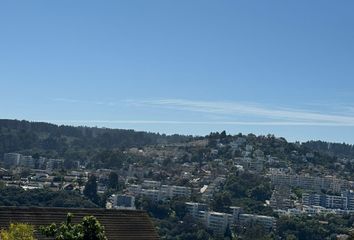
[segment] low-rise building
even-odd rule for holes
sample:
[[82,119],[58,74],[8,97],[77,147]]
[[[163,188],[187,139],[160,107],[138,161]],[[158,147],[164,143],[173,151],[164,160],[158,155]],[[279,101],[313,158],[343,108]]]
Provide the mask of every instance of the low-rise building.
[[240,225],[245,225],[250,222],[254,222],[258,223],[268,230],[273,229],[271,228],[275,227],[276,221],[274,217],[266,216],[262,215],[250,214],[240,214],[239,217],[239,221]]
[[64,164],[64,159],[48,159],[46,165],[46,169],[50,171],[63,168]]
[[148,189],[159,189],[161,186],[161,182],[157,181],[148,180],[144,180],[142,184],[142,187]]
[[4,156],[4,167],[8,169],[14,167],[18,166],[20,163],[21,154],[17,153],[5,153]]
[[130,209],[135,210],[135,197],[131,195],[119,194],[113,194],[110,198],[111,207],[117,209]]
[[217,235],[223,235],[227,227],[234,225],[238,225],[243,226],[252,221],[258,223],[263,226],[266,230],[270,230],[275,227],[276,221],[274,217],[260,215],[250,214],[243,214],[241,207],[230,207],[233,213],[226,213],[210,211],[207,210],[207,206],[206,204],[191,202],[187,202],[186,206],[189,213],[192,217],[200,222],[210,229]]
[[319,206],[324,208],[333,209],[350,210],[354,210],[354,193],[351,191],[344,191],[339,195],[318,194],[316,193],[303,193],[302,196],[302,204],[305,206]]
[[198,212],[203,211],[208,211],[208,205],[203,203],[189,202],[185,202],[188,213],[193,217],[196,218],[198,213]]
[[321,177],[305,175],[290,174],[280,173],[274,173],[270,174],[271,182],[273,186],[280,185],[284,185],[292,187],[296,187],[304,189],[317,191],[324,190],[329,190],[335,193],[340,193],[345,190],[354,188],[354,182],[341,179],[331,176]]
[[167,185],[163,185],[157,184],[161,182],[152,181],[148,181],[150,182],[143,182],[146,184],[140,185],[134,185],[132,184],[127,187],[128,191],[132,194],[136,196],[145,196],[150,199],[154,201],[158,201],[162,200],[171,199],[175,197],[179,197],[190,198],[191,194],[191,188],[189,187],[181,186]]
[[207,212],[206,217],[206,227],[212,230],[214,234],[218,235],[222,235],[224,234],[226,229],[229,225],[229,214],[225,213],[217,212]]

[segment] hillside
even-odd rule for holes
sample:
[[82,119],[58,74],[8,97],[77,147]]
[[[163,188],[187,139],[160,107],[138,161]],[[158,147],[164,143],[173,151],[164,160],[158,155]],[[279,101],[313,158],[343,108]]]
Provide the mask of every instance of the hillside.
[[[228,135],[224,132],[220,133],[213,133],[204,137],[195,137],[179,135],[169,135],[129,130],[89,127],[60,126],[48,123],[11,120],[0,120],[0,156],[8,152],[17,152],[30,155],[64,158],[66,162],[65,168],[70,168],[72,161],[79,161],[89,167],[98,168],[120,168],[124,163],[147,162],[159,157],[173,159],[177,159],[176,164],[185,162],[187,157],[194,161],[200,161],[203,154],[203,161],[218,158],[225,160],[237,157],[242,153],[235,151],[229,146],[242,140],[242,146],[252,145],[254,149],[262,151],[265,156],[276,157],[289,164],[298,172],[311,170],[311,166],[317,166],[329,173],[333,171],[339,172],[349,170],[344,176],[351,178],[351,171],[354,167],[350,160],[354,158],[353,145],[315,141],[311,141],[303,143],[291,143],[282,138],[278,138],[272,135],[262,136],[257,136],[253,134],[243,135]],[[135,148],[143,149],[143,154],[130,150]],[[220,149],[217,155],[210,154],[214,148]],[[342,169],[337,169],[340,162]]]
[[173,143],[187,141],[190,137],[178,135],[173,135],[169,136],[162,134],[144,132],[140,132],[132,130],[126,130],[91,127],[78,127],[50,124],[48,123],[11,120],[4,119],[0,121],[0,156],[8,152],[18,152],[30,154],[38,153],[45,156],[56,157],[70,157],[74,154],[76,158],[80,158],[79,153],[96,151],[104,149],[122,149],[134,147],[140,147],[148,145],[153,145],[163,143]]

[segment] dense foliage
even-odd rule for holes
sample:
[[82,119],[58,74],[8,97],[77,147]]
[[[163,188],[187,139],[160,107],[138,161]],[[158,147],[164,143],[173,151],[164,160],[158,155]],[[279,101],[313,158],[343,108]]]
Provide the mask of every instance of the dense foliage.
[[83,192],[84,196],[91,200],[93,202],[97,204],[99,203],[99,197],[97,191],[97,179],[95,175],[91,175],[88,180],[86,184]]
[[105,128],[76,127],[60,125],[62,126],[46,123],[11,120],[0,120],[0,156],[8,152],[21,152],[31,154],[40,153],[41,156],[46,156],[54,157],[58,156],[78,160],[85,160],[88,155],[91,156],[100,149],[114,149],[118,148],[122,149],[130,147],[139,147],[161,143],[179,142],[188,140],[189,137],[177,135],[168,136],[159,134],[143,132],[139,132],[132,130],[109,129]]
[[47,237],[54,237],[55,240],[107,240],[105,233],[104,227],[100,223],[94,216],[88,216],[84,217],[81,223],[77,224],[72,224],[72,220],[73,214],[68,213],[66,222],[58,226],[54,223],[48,226],[42,227],[40,229],[41,233]]
[[336,239],[336,234],[350,234],[354,221],[354,216],[347,215],[343,216],[328,215],[324,216],[312,216],[300,215],[302,216],[282,217],[277,221],[277,235],[285,239],[313,240],[332,239]]
[[60,191],[52,191],[48,189],[40,189],[26,190],[26,191],[21,188],[13,187],[2,187],[0,190],[0,206],[28,206],[51,207],[76,207],[93,208],[98,206],[87,199],[82,197],[79,193],[74,192]]
[[136,203],[138,208],[145,209],[154,220],[155,224],[157,226],[159,234],[161,239],[172,240],[213,240],[214,238],[212,233],[206,230],[204,226],[192,219],[192,217],[187,214],[186,206],[185,203],[186,199],[173,199],[168,202],[154,202],[146,198],[138,198]]
[[231,206],[238,206],[242,207],[245,211],[251,213],[264,214],[268,215],[273,213],[270,207],[264,207],[265,200],[270,199],[271,193],[272,193],[269,180],[262,176],[254,174],[247,172],[240,172],[236,171],[235,173],[229,176],[226,180],[225,184],[222,189],[219,193],[215,194],[212,206],[215,211],[227,212],[230,205]]
[[30,225],[22,223],[11,223],[9,227],[9,229],[5,230],[6,229],[2,229],[0,233],[0,239],[5,240],[35,240],[34,233],[34,227]]
[[317,151],[319,152],[326,153],[332,156],[342,157],[349,158],[354,158],[354,149],[353,145],[348,144],[344,143],[330,143],[322,141],[310,141],[303,143],[304,146]]

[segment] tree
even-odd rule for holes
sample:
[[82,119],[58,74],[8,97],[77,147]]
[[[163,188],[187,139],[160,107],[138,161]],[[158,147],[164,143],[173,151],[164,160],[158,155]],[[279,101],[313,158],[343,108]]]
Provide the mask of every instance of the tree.
[[54,223],[49,226],[41,227],[40,229],[41,233],[47,237],[54,237],[55,240],[107,240],[105,233],[104,227],[100,223],[94,216],[88,216],[84,217],[81,223],[77,224],[72,223],[73,214],[68,213],[66,222],[58,226]]
[[264,201],[270,198],[271,196],[270,192],[271,194],[270,186],[268,185],[262,184],[253,188],[248,191],[248,195],[252,198],[258,201]]
[[254,240],[263,240],[267,239],[267,236],[266,231],[262,225],[255,221],[248,221],[241,229],[240,234],[243,238],[241,239]]
[[221,212],[223,212],[227,211],[230,206],[231,206],[232,202],[230,194],[227,192],[219,192],[221,193],[216,193],[214,196],[214,201],[213,199],[212,206],[213,210]]
[[91,216],[86,216],[88,217],[84,217],[82,222],[83,234],[83,239],[86,240],[106,240],[104,228],[95,217]]
[[117,190],[119,185],[119,181],[118,174],[115,172],[110,172],[108,182],[108,187],[111,189],[115,189]]
[[99,199],[98,197],[97,190],[97,180],[96,176],[92,175],[91,175],[88,180],[86,184],[83,192],[85,196],[93,202],[97,204]]
[[17,224],[11,223],[9,229],[7,230],[1,230],[0,235],[0,239],[5,240],[35,240],[34,233],[34,227],[31,225],[20,223],[15,223]]

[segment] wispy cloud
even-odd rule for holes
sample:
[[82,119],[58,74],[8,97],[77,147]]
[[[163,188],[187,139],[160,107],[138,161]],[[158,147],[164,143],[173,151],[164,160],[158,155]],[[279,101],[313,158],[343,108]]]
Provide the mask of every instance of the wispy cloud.
[[[260,126],[344,126],[354,127],[354,116],[353,107],[345,106],[341,105],[336,109],[332,106],[325,110],[325,104],[316,109],[315,105],[310,109],[303,109],[287,107],[267,106],[255,103],[231,102],[209,101],[198,101],[182,99],[168,99],[146,100],[139,100],[133,99],[117,101],[92,101],[75,99],[61,98],[55,98],[53,101],[63,102],[73,104],[73,103],[82,104],[98,105],[114,107],[118,107],[125,104],[131,107],[170,109],[176,110],[210,114],[214,116],[213,120],[204,121],[205,118],[200,117],[200,121],[191,121],[178,119],[170,120],[77,120],[55,121],[53,122],[61,122],[79,124],[163,124],[186,125],[237,125]],[[222,120],[224,119],[231,119],[230,121]]]
[[71,103],[83,104],[100,105],[113,106],[117,105],[117,102],[109,101],[97,101],[83,100],[67,98],[55,98],[51,100],[58,102]]
[[312,122],[302,122],[280,121],[178,121],[170,120],[172,121],[166,120],[168,121],[160,120],[57,120],[49,119],[43,120],[35,120],[42,122],[50,122],[60,124],[83,124],[81,125],[90,124],[127,124],[138,125],[142,124],[151,125],[159,124],[170,125],[234,125],[257,126],[341,126],[346,127],[344,126],[350,127],[354,126],[354,123],[340,124],[342,123],[334,123]]
[[[254,122],[259,124],[280,125],[313,125],[354,126],[354,116],[346,113],[340,114],[336,113],[334,114],[305,109],[270,107],[263,106],[259,104],[254,104],[235,102],[223,102],[201,101],[196,101],[181,99],[162,99],[158,100],[128,100],[132,105],[150,107],[156,107],[174,109],[185,111],[200,112],[233,116],[248,116],[260,118],[265,121],[258,122]],[[243,122],[234,122],[238,124]],[[267,121],[271,123],[263,123]]]

